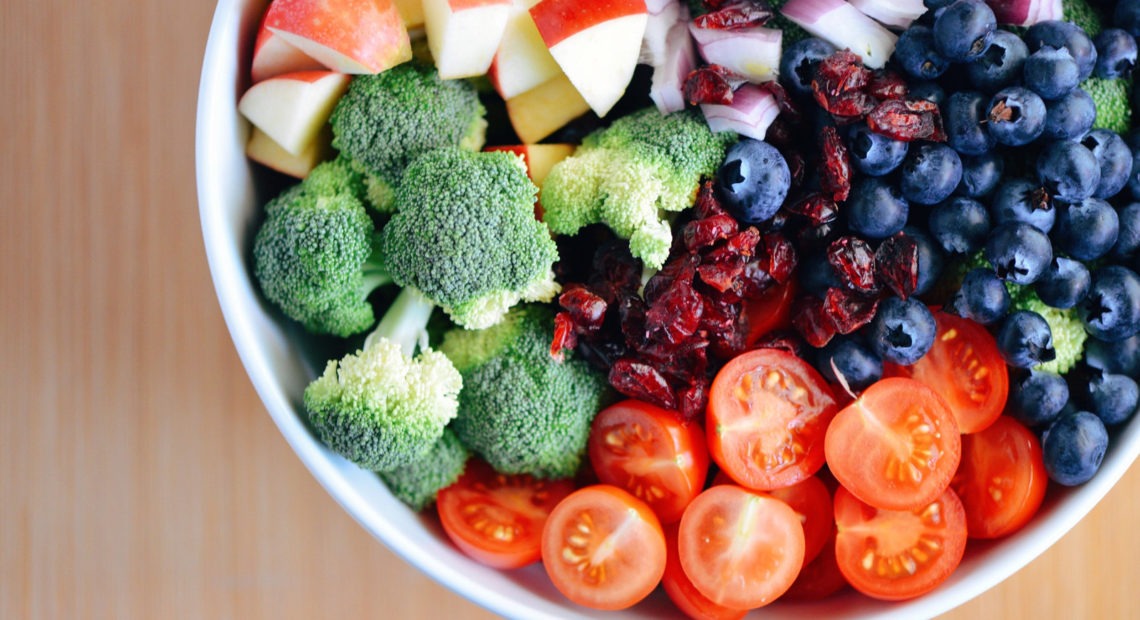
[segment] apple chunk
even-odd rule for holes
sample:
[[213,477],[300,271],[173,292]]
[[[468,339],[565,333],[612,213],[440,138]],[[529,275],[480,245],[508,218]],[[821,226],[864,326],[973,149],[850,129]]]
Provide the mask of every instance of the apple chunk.
[[326,69],[323,65],[267,28],[263,18],[255,40],[251,65],[251,80],[255,83],[282,74],[302,71],[321,70]]
[[499,94],[505,99],[509,99],[538,86],[562,73],[557,63],[551,55],[528,11],[539,0],[514,0],[511,14],[489,72],[489,78]]
[[454,79],[482,75],[487,73],[503,37],[512,6],[512,0],[423,0],[423,6],[428,45],[435,60],[440,77],[444,79]]
[[571,144],[557,143],[559,144],[534,144],[508,145],[488,147],[488,151],[506,151],[515,153],[521,156],[526,164],[529,177],[534,184],[541,189],[545,179],[554,165],[573,154],[576,147]]
[[593,110],[600,116],[605,116],[624,93],[637,65],[649,15],[644,0],[541,0],[529,10],[542,38],[561,69]]
[[393,0],[407,28],[410,29],[422,27],[424,23],[423,5],[422,0]]
[[288,153],[298,156],[312,144],[322,127],[326,124],[333,109],[347,88],[350,80],[350,76],[328,71],[310,71],[293,73],[277,76],[258,83],[249,88],[239,101],[238,109],[253,125],[262,131]]
[[266,27],[328,68],[341,73],[356,74],[374,74],[411,59],[412,55],[410,41],[405,24],[392,0],[274,0],[266,13],[265,22]]
[[335,151],[331,148],[332,130],[326,125],[308,147],[298,155],[291,154],[274,141],[266,134],[255,126],[246,147],[246,154],[250,159],[279,172],[298,178],[304,178],[320,163],[332,157]]
[[514,98],[506,100],[507,112],[516,133],[524,143],[533,144],[545,138],[576,118],[590,111],[589,105],[565,75],[559,76]]

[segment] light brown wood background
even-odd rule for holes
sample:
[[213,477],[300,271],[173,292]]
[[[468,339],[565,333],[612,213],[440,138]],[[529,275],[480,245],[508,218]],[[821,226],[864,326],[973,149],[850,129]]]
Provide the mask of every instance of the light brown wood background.
[[[411,569],[358,527],[310,477],[273,427],[239,365],[214,298],[199,231],[193,167],[193,127],[199,68],[213,6],[210,2],[6,0],[0,4],[0,352],[0,618],[484,618],[490,616]],[[1063,541],[1014,578],[950,615],[954,618],[1108,618],[1136,614],[1135,572],[1140,554],[1140,468],[1135,468],[1101,506]]]

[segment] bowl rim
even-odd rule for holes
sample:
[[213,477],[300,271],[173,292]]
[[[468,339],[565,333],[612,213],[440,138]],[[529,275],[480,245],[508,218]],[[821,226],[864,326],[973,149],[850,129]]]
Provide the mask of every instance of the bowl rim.
[[[532,618],[593,617],[589,609],[564,607],[560,601],[538,598],[515,599],[492,590],[478,575],[449,556],[429,553],[408,533],[394,524],[346,471],[346,462],[330,452],[309,432],[278,378],[265,345],[253,336],[259,333],[257,318],[242,310],[257,303],[253,284],[244,263],[240,243],[234,243],[226,218],[236,201],[253,201],[251,185],[230,187],[220,181],[243,167],[252,175],[243,147],[249,129],[235,108],[239,89],[245,82],[233,53],[241,47],[251,7],[263,6],[266,0],[219,0],[210,28],[200,77],[195,134],[195,161],[201,228],[211,277],[227,328],[244,368],[266,410],[294,452],[331,497],[367,531],[404,560],[434,580],[485,609],[506,617]],[[966,574],[958,570],[942,587],[916,600],[868,609],[865,617],[857,611],[854,617],[905,618],[943,614],[989,590],[1042,554],[1091,511],[1127,471],[1140,452],[1140,416],[1136,416],[1116,434],[1098,474],[1084,485],[1062,491],[1055,503],[1073,509],[1044,511],[1013,537],[985,545],[982,554],[999,554],[1004,561],[981,562]],[[796,604],[786,606],[794,615]]]

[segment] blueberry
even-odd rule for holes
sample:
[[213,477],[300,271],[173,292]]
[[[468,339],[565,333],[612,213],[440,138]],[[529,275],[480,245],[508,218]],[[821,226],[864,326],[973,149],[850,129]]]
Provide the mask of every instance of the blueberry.
[[1108,265],[1093,272],[1089,293],[1077,307],[1077,312],[1088,333],[1095,338],[1110,341],[1122,340],[1140,333],[1140,276],[1128,268],[1117,265]]
[[876,353],[853,338],[842,336],[837,336],[817,352],[816,369],[830,382],[838,384],[839,380],[836,371],[843,376],[843,379],[852,390],[860,391],[879,380],[883,373],[883,362]]
[[771,218],[784,202],[791,184],[791,173],[786,161],[776,148],[766,143],[752,139],[743,139],[730,148],[717,174],[717,190],[728,211],[739,220],[751,224],[761,223]]
[[963,168],[962,180],[954,193],[971,198],[981,198],[991,193],[1001,179],[1004,173],[1004,158],[994,150],[981,155],[961,157]]
[[1116,4],[1112,21],[1114,25],[1126,31],[1134,37],[1140,37],[1140,0],[1119,0]]
[[913,295],[923,295],[931,290],[941,276],[945,263],[945,257],[943,251],[926,232],[917,227],[907,226],[902,231],[916,242],[918,253],[918,270],[916,286]]
[[[1127,135],[1126,142],[1130,148],[1133,159],[1133,163],[1126,186],[1134,200],[1140,200],[1140,130],[1134,130]],[[1140,79],[1136,82],[1140,85]]]
[[1064,140],[1058,140],[1049,144],[1039,153],[1036,163],[1036,168],[1039,180],[1054,197],[1067,202],[1076,202],[1093,195],[1100,183],[1100,167],[1093,153],[1080,143]]
[[1026,310],[1019,310],[1009,314],[1001,324],[996,335],[998,348],[1003,358],[1010,367],[1027,368],[1051,361],[1056,357],[1051,330],[1045,319],[1037,312]]
[[1093,337],[1086,340],[1084,356],[1084,364],[1110,373],[1123,374],[1135,377],[1140,375],[1140,334],[1117,341],[1106,341]]
[[819,38],[809,37],[793,43],[786,48],[781,56],[779,69],[781,81],[786,85],[791,92],[801,95],[810,95],[812,91],[811,83],[816,69],[820,61],[834,53],[836,49],[833,45]]
[[950,5],[936,18],[933,29],[935,47],[946,58],[954,62],[965,62],[973,60],[984,54],[990,45],[997,27],[996,19],[992,9],[980,0],[960,0]]
[[989,269],[979,267],[971,270],[965,275],[960,286],[944,308],[949,312],[984,325],[992,324],[1007,315],[1011,304],[1011,299],[1004,282]]
[[1118,210],[1118,218],[1120,227],[1116,242],[1110,254],[1115,258],[1126,258],[1132,256],[1140,247],[1140,203],[1133,202]]
[[918,25],[912,25],[899,36],[893,52],[893,58],[906,74],[913,78],[927,80],[931,80],[939,77],[950,67],[950,61],[936,50],[933,32],[929,27]]
[[993,93],[1020,80],[1024,63],[1028,55],[1028,48],[1020,37],[1008,31],[996,31],[989,47],[982,55],[966,66],[967,76],[973,87],[988,93]]
[[993,194],[991,201],[991,214],[995,225],[1012,222],[1023,222],[1033,225],[1043,232],[1048,233],[1054,225],[1056,214],[1048,195],[1040,185],[1023,178],[1012,178],[1001,182]]
[[1069,387],[1064,378],[1055,373],[1045,371],[1029,370],[1017,379],[1011,372],[1010,390],[1008,400],[1007,412],[1017,420],[1029,426],[1038,426],[1050,424],[1060,415],[1070,396]]
[[936,324],[933,316],[925,304],[914,297],[903,300],[897,297],[889,297],[880,303],[877,313],[869,327],[869,337],[872,348],[883,360],[902,365],[912,365],[922,358],[932,346],[936,330]]
[[1096,109],[1094,100],[1086,91],[1080,88],[1075,88],[1061,98],[1046,102],[1046,117],[1044,130],[1042,135],[1047,138],[1060,139],[1076,139],[1086,134],[1093,126],[1096,116]]
[[1074,89],[1080,82],[1080,70],[1076,61],[1065,47],[1057,48],[1046,45],[1029,55],[1024,64],[1023,71],[1023,81],[1026,86],[1046,100],[1058,99]]
[[946,102],[946,93],[937,82],[929,80],[919,80],[911,83],[908,90],[908,98],[915,100],[924,100],[932,102],[941,107]]
[[1094,40],[1094,44],[1097,50],[1097,60],[1093,73],[1098,77],[1107,79],[1126,78],[1130,77],[1137,60],[1138,51],[1135,37],[1124,30],[1119,28],[1110,28],[1101,31]]
[[963,197],[952,197],[952,198],[932,208],[929,215],[927,226],[931,233],[944,250],[951,253],[968,254],[978,251],[983,247],[991,226],[989,213],[983,205],[975,200]]
[[987,115],[988,129],[998,143],[1013,146],[1021,146],[1033,141],[1043,133],[1046,115],[1045,105],[1041,97],[1029,89],[1019,86],[1009,86],[995,93],[989,102]]
[[1092,152],[1099,166],[1100,172],[1100,180],[1093,195],[1098,198],[1107,199],[1113,197],[1127,185],[1133,164],[1132,152],[1122,138],[1115,132],[1105,129],[1094,129],[1079,141]]
[[1072,308],[1082,300],[1088,292],[1091,284],[1091,275],[1088,269],[1082,262],[1065,257],[1056,256],[1044,274],[1034,284],[1034,290],[1043,303],[1051,307],[1062,309]]
[[901,167],[900,183],[902,194],[908,201],[928,205],[933,205],[949,197],[960,182],[962,175],[962,164],[959,155],[952,149],[944,144],[932,143],[919,143],[911,147]]
[[1107,203],[1100,199],[1091,197],[1072,204],[1063,204],[1058,208],[1057,223],[1052,235],[1057,249],[1081,260],[1092,260],[1102,257],[1112,249],[1116,242],[1119,229],[1118,213]]
[[1091,479],[1099,469],[1108,445],[1108,434],[1103,422],[1094,414],[1084,411],[1078,411],[1071,414],[1062,416],[1049,427],[1042,443],[1043,458],[1046,471],[1050,479],[1062,485],[1071,486],[1079,485]]
[[1032,225],[1021,222],[1014,222],[998,226],[989,234],[984,250],[985,257],[993,267],[998,277],[1016,284],[1026,285],[1035,282],[1047,269],[1053,257],[1052,247],[1047,235]]
[[865,177],[856,181],[851,190],[848,200],[843,209],[849,229],[869,239],[880,239],[888,237],[900,231],[906,223],[909,210],[908,201],[900,195],[898,188],[893,184],[876,177]]
[[941,112],[948,144],[961,155],[980,155],[993,149],[995,141],[992,135],[987,131],[985,123],[987,109],[988,97],[977,91],[961,91],[951,94]]
[[1046,45],[1056,48],[1065,47],[1076,61],[1080,70],[1078,78],[1082,81],[1092,75],[1097,59],[1097,52],[1093,42],[1082,28],[1071,22],[1056,20],[1047,20],[1033,25],[1026,31],[1024,39],[1031,54]]
[[941,9],[947,7],[951,4],[957,0],[923,0],[923,5],[928,9]]
[[896,169],[902,162],[908,150],[908,142],[894,140],[884,135],[871,131],[864,123],[852,127],[848,134],[848,150],[851,163],[860,171],[870,176],[882,176]]
[[1135,380],[1123,374],[1108,373],[1098,369],[1085,366],[1079,368],[1077,372],[1071,373],[1073,398],[1079,407],[1096,415],[1107,426],[1113,426],[1127,421],[1135,412],[1140,401],[1140,391]]

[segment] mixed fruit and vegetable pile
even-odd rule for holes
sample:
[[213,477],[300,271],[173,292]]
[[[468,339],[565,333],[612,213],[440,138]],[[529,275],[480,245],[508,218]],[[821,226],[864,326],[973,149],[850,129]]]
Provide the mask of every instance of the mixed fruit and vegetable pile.
[[1118,427],[1134,416],[1140,396],[1140,132],[1132,131],[1132,76],[1140,30],[1140,1],[1030,0],[272,0],[252,51],[251,86],[238,105],[254,127],[247,151],[252,159],[293,178],[266,206],[252,243],[253,272],[266,299],[290,320],[343,350],[303,392],[313,432],[334,451],[380,477],[398,499],[437,517],[454,544],[479,562],[508,570],[541,561],[555,586],[571,600],[594,609],[625,609],[661,586],[682,612],[696,618],[734,618],[779,599],[818,599],[849,587],[885,601],[913,598],[936,588],[957,568],[969,540],[1007,537],[1031,520],[1051,488],[1083,484],[1095,475]]

